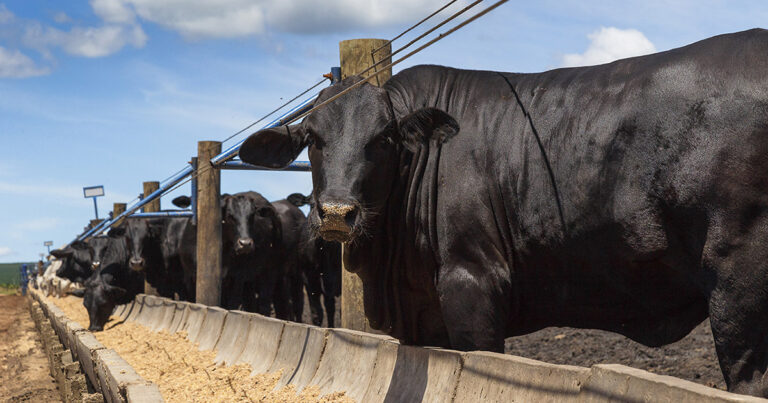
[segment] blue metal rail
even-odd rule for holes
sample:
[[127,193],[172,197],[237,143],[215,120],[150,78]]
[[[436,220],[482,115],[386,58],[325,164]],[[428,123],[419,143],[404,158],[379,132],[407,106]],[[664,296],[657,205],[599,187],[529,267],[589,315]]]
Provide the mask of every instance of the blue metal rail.
[[[190,165],[169,180],[157,190],[131,206],[118,216],[111,219],[106,219],[99,224],[77,237],[76,240],[84,240],[109,228],[121,219],[130,215],[145,217],[151,217],[145,214],[158,214],[156,213],[146,213],[134,214],[145,205],[161,196],[195,171],[197,166]],[[245,140],[241,140],[209,161],[215,167],[225,169],[256,170],[269,170],[238,161],[227,161],[236,156]],[[313,96],[304,100],[298,105],[281,116],[264,126],[259,130],[280,126],[311,109],[314,103],[315,97]],[[297,161],[281,171],[310,171],[309,161]],[[340,67],[331,67],[331,84],[335,83],[341,80]],[[195,218],[192,210],[175,216],[191,216]],[[196,182],[193,177],[192,191],[196,193]],[[166,217],[168,212],[160,212],[161,216]],[[195,207],[195,197],[193,196],[193,210]]]
[[309,161],[295,161],[286,167],[282,168],[273,169],[261,167],[244,162],[240,160],[231,160],[220,164],[217,168],[229,170],[253,170],[276,171],[290,171],[307,172],[311,171],[311,165]]
[[144,218],[154,218],[177,217],[192,217],[194,213],[190,210],[171,210],[167,211],[135,213],[130,216],[131,218],[135,217]]
[[194,171],[193,167],[190,165],[169,180],[157,190],[130,206],[126,211],[111,219],[106,219],[76,239],[81,241],[108,228],[121,219],[136,212],[137,211],[147,204],[160,197],[164,193],[180,182],[188,176]]

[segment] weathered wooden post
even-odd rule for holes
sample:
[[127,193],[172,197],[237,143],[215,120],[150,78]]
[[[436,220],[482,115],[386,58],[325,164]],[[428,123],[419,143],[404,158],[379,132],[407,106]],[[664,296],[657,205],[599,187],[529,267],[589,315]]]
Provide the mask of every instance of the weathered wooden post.
[[[126,203],[113,203],[113,218],[117,217],[125,211],[127,207]],[[123,220],[124,219],[120,219],[115,225],[119,225],[122,224]]]
[[221,297],[222,257],[222,246],[220,190],[220,171],[211,165],[210,160],[221,152],[221,142],[213,141],[199,141],[198,145],[197,188],[197,247],[196,302],[212,306],[219,306]]
[[[143,193],[144,197],[148,197],[154,192],[159,189],[159,182],[155,181],[148,181],[143,183]],[[158,212],[161,208],[160,203],[160,199],[158,198],[148,203],[148,204],[143,207],[143,212]]]
[[[154,192],[159,189],[159,182],[155,181],[147,181],[143,183],[143,197],[148,197]],[[148,203],[148,204],[143,207],[143,212],[157,212],[161,210],[160,203],[160,199],[158,198]],[[151,285],[145,280],[144,287],[144,293],[148,295],[159,295],[158,291]]]
[[[383,59],[387,60],[363,75],[368,77],[390,63],[391,45],[387,44],[388,40],[380,39],[354,39],[340,42],[340,62],[342,79],[358,74]],[[364,314],[362,283],[358,275],[342,269],[341,314],[341,327],[363,331],[372,331]],[[382,86],[391,76],[391,68],[368,81],[373,85]],[[342,257],[344,252],[342,245]]]

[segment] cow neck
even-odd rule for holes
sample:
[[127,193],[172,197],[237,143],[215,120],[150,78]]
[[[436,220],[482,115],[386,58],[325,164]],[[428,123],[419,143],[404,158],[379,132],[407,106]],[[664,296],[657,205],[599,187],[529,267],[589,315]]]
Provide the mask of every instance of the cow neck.
[[[372,237],[347,246],[345,250],[345,264],[350,268],[357,271],[363,282],[365,311],[372,327],[385,332],[409,344],[420,344],[434,340],[434,332],[444,332],[435,285],[438,272],[436,218],[437,186],[440,146],[435,143],[425,144],[413,153],[404,149],[399,150],[398,166],[393,168],[395,177],[390,194],[375,223],[377,229]],[[430,316],[429,321],[436,324],[424,326],[425,316]]]

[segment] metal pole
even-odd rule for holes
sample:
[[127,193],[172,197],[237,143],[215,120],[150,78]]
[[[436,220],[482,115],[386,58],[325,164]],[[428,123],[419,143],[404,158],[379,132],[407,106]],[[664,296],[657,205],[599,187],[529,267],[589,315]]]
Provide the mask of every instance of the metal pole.
[[[192,225],[197,225],[197,198],[198,186],[197,177],[193,176],[191,181],[190,188],[191,209],[192,213]],[[198,166],[198,161],[197,157],[192,157],[190,164],[195,172]]]
[[98,213],[97,203],[97,199],[96,197],[92,197],[94,205],[95,215],[95,219],[98,220],[99,220]]

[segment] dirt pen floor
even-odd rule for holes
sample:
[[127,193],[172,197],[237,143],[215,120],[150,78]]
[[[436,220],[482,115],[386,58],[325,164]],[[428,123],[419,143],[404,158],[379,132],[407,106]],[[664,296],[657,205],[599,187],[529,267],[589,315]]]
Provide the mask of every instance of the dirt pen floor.
[[717,360],[713,338],[709,324],[709,320],[705,320],[687,336],[678,342],[659,348],[646,347],[618,334],[597,330],[587,330],[567,328],[550,328],[524,336],[506,339],[506,349],[507,353],[552,363],[585,366],[602,363],[617,363],[659,374],[673,376],[694,382],[725,390],[725,383]]
[[[107,324],[104,331],[94,333],[95,337],[108,348],[114,349],[124,359],[145,379],[157,384],[166,402],[344,402],[352,401],[341,393],[322,396],[312,387],[306,388],[298,395],[291,385],[273,392],[281,373],[251,375],[251,366],[243,364],[227,367],[217,365],[214,361],[216,355],[215,351],[199,351],[196,345],[188,341],[183,333],[153,332],[141,325],[130,322],[118,322],[114,316]],[[50,298],[69,318],[88,328],[88,316],[80,298],[69,296],[62,299]]]
[[1,295],[0,300],[0,402],[47,402],[62,401],[54,380],[50,375],[48,364],[39,336],[30,315],[26,298],[19,295]]

